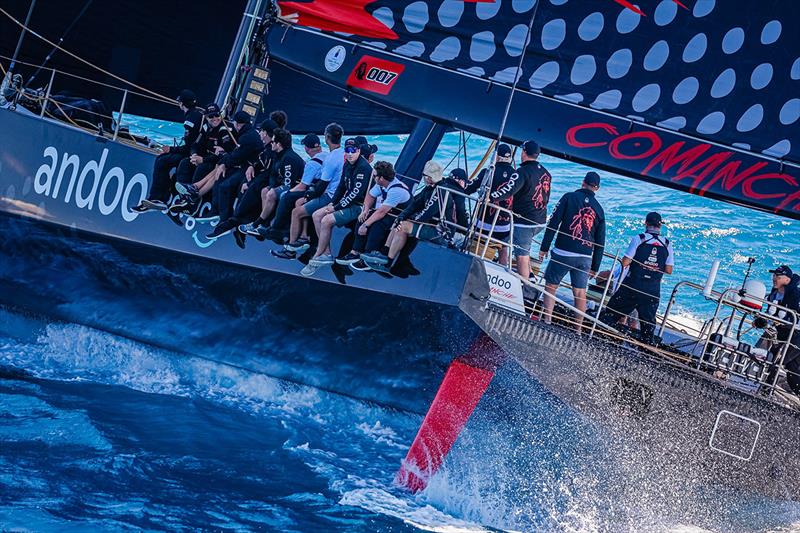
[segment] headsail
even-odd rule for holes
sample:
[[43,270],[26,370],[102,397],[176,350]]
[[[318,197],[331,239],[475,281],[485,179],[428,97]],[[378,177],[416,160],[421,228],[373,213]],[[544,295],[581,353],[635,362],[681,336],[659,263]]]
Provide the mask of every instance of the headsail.
[[[299,21],[293,29],[272,31],[270,47],[275,59],[393,108],[490,135],[496,134],[515,75],[520,77],[506,134],[511,141],[534,137],[551,153],[656,183],[800,219],[800,43],[791,23],[800,17],[800,3],[773,0],[643,0],[629,5],[619,0],[539,0],[488,0],[313,0],[309,2],[279,2],[282,16]],[[531,16],[535,18],[530,39],[525,42]],[[524,52],[521,73],[516,68]]]

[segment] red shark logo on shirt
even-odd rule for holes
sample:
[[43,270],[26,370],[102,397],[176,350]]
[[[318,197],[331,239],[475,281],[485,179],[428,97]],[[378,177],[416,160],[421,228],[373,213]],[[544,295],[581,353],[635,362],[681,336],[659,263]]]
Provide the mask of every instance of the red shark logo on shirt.
[[590,207],[582,207],[574,217],[569,227],[572,233],[573,240],[580,240],[584,245],[591,246],[592,243],[583,238],[584,232],[587,234],[591,234],[596,218],[596,212]]

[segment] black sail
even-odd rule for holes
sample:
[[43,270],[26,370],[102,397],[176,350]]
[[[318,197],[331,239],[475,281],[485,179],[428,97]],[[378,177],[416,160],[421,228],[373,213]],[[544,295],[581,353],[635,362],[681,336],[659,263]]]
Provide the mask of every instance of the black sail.
[[[642,0],[629,6],[622,0],[539,0],[392,0],[317,0],[300,2],[279,2],[282,16],[297,23],[288,28],[275,28],[269,38],[274,61],[304,72],[315,79],[399,111],[425,117],[491,136],[497,134],[515,76],[518,84],[505,133],[509,140],[537,139],[549,153],[644,180],[794,218],[800,218],[800,39],[791,24],[800,18],[800,3],[775,0]],[[533,30],[526,41],[530,20]]]

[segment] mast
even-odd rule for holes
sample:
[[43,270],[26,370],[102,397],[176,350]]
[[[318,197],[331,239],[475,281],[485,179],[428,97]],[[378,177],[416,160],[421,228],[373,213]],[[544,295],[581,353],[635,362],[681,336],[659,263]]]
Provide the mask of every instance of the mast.
[[227,104],[233,90],[238,71],[244,59],[248,44],[257,25],[267,6],[272,4],[272,0],[248,0],[246,7],[225,68],[215,99],[224,109]]

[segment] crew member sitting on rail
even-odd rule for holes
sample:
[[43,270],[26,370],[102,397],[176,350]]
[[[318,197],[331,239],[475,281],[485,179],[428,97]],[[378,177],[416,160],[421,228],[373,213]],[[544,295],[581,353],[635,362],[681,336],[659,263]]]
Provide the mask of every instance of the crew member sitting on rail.
[[[403,209],[412,196],[407,185],[397,177],[392,164],[385,161],[377,161],[373,175],[375,184],[366,196],[362,210],[358,217],[355,240],[351,251],[343,258],[335,260],[338,264],[350,265],[359,270],[368,270],[374,266],[385,265],[389,259],[380,252],[397,218],[389,213],[393,209]],[[430,161],[424,167],[441,179],[442,167],[437,163]]]
[[444,206],[446,192],[441,188],[443,170],[440,164],[429,160],[425,165],[422,173],[425,186],[411,200],[402,212],[397,216],[394,229],[390,233],[386,243],[388,250],[386,257],[378,256],[367,262],[377,270],[388,270],[400,252],[404,248],[409,236],[424,240],[431,240],[439,236],[439,232],[437,228],[441,214],[445,213],[445,218],[453,212],[453,195],[449,194]]
[[[770,271],[773,275],[773,288],[768,298],[771,301],[779,301],[780,305],[795,312],[800,320],[800,275],[796,274],[786,265],[782,265]],[[800,396],[800,331],[796,330],[792,331],[792,326],[779,324],[776,327],[778,342],[790,341],[791,345],[786,354],[783,364],[786,374],[786,379],[789,386],[794,393]],[[783,296],[778,298],[779,293]]]
[[[508,197],[488,204],[479,204],[477,208],[479,212],[475,224],[475,229],[471,246],[471,252],[487,259],[493,260],[498,251],[500,264],[506,264],[508,259],[507,247],[500,244],[508,239],[510,233],[512,218],[510,211],[512,204],[512,198]],[[497,148],[494,168],[483,168],[477,178],[466,185],[466,194],[472,194],[478,191],[483,183],[488,178],[487,173],[493,172],[491,181],[488,185],[490,195],[498,191],[500,187],[508,181],[514,173],[512,150],[508,144],[500,144]],[[492,208],[494,204],[504,209],[499,210]]]
[[184,134],[180,145],[172,147],[167,145],[162,147],[162,153],[155,159],[151,187],[147,199],[143,201],[132,209],[137,212],[144,212],[150,210],[156,210],[163,211],[167,209],[167,204],[175,183],[172,171],[177,168],[182,159],[189,156],[191,147],[199,137],[203,114],[195,107],[197,99],[194,93],[189,90],[182,90],[177,99],[180,108],[184,115]]
[[507,181],[490,194],[490,200],[496,202],[512,198],[513,221],[512,248],[516,261],[517,271],[525,280],[531,276],[530,254],[534,236],[543,230],[547,217],[547,210],[551,187],[551,175],[537,160],[540,154],[540,147],[534,140],[528,140],[521,145],[521,164]]
[[[602,260],[606,234],[604,211],[594,196],[600,185],[600,176],[593,170],[585,175],[581,189],[565,194],[559,201],[549,221],[541,246],[539,257],[541,262],[551,250],[551,257],[545,272],[546,292],[544,296],[544,321],[550,324],[555,303],[556,290],[566,274],[570,274],[572,289],[576,307],[580,313],[576,318],[576,329],[580,333],[586,308],[586,290],[589,278],[594,278],[599,269]],[[555,248],[549,250],[555,237]]]
[[291,214],[291,218],[288,243],[294,247],[299,247],[310,242],[308,230],[308,219],[318,210],[330,204],[343,174],[343,168],[345,163],[344,150],[341,146],[341,142],[344,132],[341,126],[336,123],[330,123],[325,129],[325,141],[329,148],[329,154],[324,161],[319,181],[311,185],[305,193],[305,196],[297,200]]
[[183,159],[180,163],[176,172],[176,182],[186,184],[195,183],[210,173],[224,154],[232,152],[236,148],[237,144],[229,126],[222,121],[219,105],[212,103],[205,107],[205,120],[200,130],[199,139],[192,145],[190,156]]
[[[268,237],[271,231],[275,234],[279,233],[283,234],[288,231],[291,212],[298,200],[304,197],[309,188],[321,179],[323,164],[328,153],[322,151],[319,137],[314,134],[307,134],[301,142],[309,159],[305,164],[302,179],[292,189],[279,194],[276,189],[262,189],[262,209],[258,218],[252,223],[240,226],[238,230],[242,233],[264,237]],[[275,214],[268,227],[267,224],[274,211]]]
[[[344,146],[345,162],[340,180],[330,203],[314,211],[312,217],[318,236],[317,252],[310,261],[309,265],[316,267],[334,263],[330,248],[330,242],[333,225],[342,227],[356,220],[360,211],[372,172],[372,168],[366,158],[362,156],[362,150],[368,150],[367,144],[359,144],[358,138],[351,138],[346,141]],[[309,242],[297,241],[286,244],[283,250],[273,251],[273,255],[280,258],[293,259],[298,254],[304,253],[310,246]]]
[[170,210],[194,212],[202,197],[212,192],[212,216],[219,216],[222,221],[230,217],[236,196],[247,175],[250,180],[255,173],[255,164],[267,168],[271,165],[272,151],[268,143],[275,127],[274,122],[268,119],[262,123],[258,133],[250,123],[250,115],[243,111],[239,111],[234,116],[234,127],[238,135],[238,146],[231,152],[222,156],[214,170],[201,180],[189,186],[177,184],[176,188],[181,195],[173,204]]
[[[273,155],[270,167],[242,185],[242,191],[232,217],[220,221],[207,238],[216,238],[226,234],[240,225],[256,219],[261,209],[262,190],[266,188],[272,190],[287,191],[300,181],[305,164],[303,160],[292,148],[292,140],[290,132],[281,128],[273,130],[271,145]],[[237,243],[243,247],[243,233],[237,232]]]
[[673,274],[674,258],[672,245],[669,239],[661,236],[662,218],[658,212],[649,212],[645,220],[646,231],[633,237],[622,259],[622,267],[628,269],[619,288],[612,297],[599,317],[600,321],[612,327],[623,316],[629,315],[634,310],[638,311],[640,326],[640,341],[652,345],[657,311],[660,300],[660,286],[664,274]]

